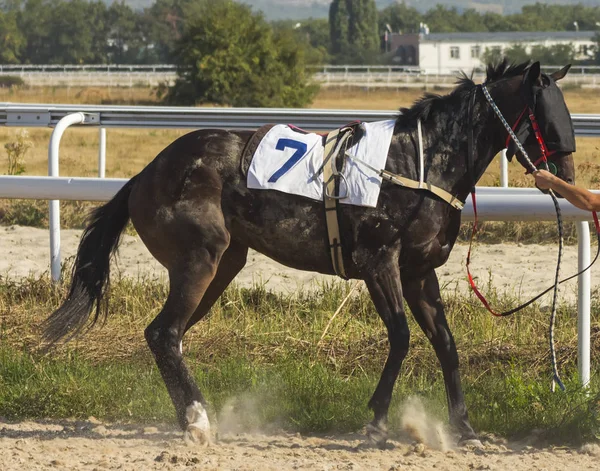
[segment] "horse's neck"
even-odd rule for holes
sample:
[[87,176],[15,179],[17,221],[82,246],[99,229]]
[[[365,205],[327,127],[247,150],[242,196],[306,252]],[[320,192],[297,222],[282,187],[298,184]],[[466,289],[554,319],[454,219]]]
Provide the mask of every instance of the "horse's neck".
[[[428,182],[441,187],[464,200],[469,193],[473,185],[478,181],[492,161],[495,156],[503,147],[500,130],[495,125],[493,118],[487,116],[477,119],[473,131],[473,169],[469,171],[468,141],[471,130],[467,118],[461,119],[451,115],[447,119],[461,123],[461,130],[452,137],[443,136],[439,137],[430,135],[426,137],[424,145],[433,149],[433,153],[428,151],[429,157],[425,163],[428,168]],[[439,127],[439,121],[435,127]],[[416,159],[418,159],[418,150]]]
[[[465,149],[466,153],[460,157],[464,165],[464,175],[456,179],[455,183],[459,197],[465,198],[471,189],[483,175],[495,157],[505,146],[507,132],[502,123],[483,98],[478,103],[479,116],[473,119],[473,123],[467,123],[461,148]],[[518,117],[518,107],[512,106],[506,110],[501,110],[506,120],[510,123],[514,123]],[[473,170],[469,172],[467,163],[469,158],[468,138],[471,131],[473,135]]]

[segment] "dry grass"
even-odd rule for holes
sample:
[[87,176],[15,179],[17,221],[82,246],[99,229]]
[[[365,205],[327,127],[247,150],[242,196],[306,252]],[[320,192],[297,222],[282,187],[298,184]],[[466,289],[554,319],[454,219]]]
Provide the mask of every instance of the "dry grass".
[[95,105],[99,104],[110,105],[150,105],[159,104],[152,88],[144,87],[67,87],[47,86],[49,87],[0,88],[0,102],[27,103],[80,104],[86,104]]

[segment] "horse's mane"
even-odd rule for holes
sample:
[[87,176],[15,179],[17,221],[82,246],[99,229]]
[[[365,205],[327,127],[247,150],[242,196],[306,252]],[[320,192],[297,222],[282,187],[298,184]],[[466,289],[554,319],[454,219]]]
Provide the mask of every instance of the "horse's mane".
[[[446,95],[442,95],[430,93],[426,93],[409,108],[400,108],[400,114],[396,120],[396,124],[402,124],[413,125],[418,120],[426,120],[433,109],[440,107],[458,97],[461,101],[465,98],[475,85],[474,81],[462,71],[457,80],[457,86],[453,91]],[[523,74],[525,70],[529,67],[530,62],[526,62],[519,64],[509,63],[505,57],[501,62],[488,64],[486,70],[486,83],[494,82],[501,79],[508,78]]]

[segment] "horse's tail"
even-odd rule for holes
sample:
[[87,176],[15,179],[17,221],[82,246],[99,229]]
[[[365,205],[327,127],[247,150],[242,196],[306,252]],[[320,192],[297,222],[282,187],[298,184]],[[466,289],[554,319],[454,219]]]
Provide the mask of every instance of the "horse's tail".
[[95,307],[95,315],[90,327],[96,323],[102,313],[106,319],[108,302],[105,298],[110,282],[110,260],[119,245],[121,234],[124,230],[129,220],[128,199],[132,189],[134,177],[106,204],[94,210],[90,218],[90,223],[83,233],[79,245],[73,270],[72,282],[68,296],[62,305],[44,322],[44,339],[50,342],[54,343],[69,334],[69,340],[81,332]]

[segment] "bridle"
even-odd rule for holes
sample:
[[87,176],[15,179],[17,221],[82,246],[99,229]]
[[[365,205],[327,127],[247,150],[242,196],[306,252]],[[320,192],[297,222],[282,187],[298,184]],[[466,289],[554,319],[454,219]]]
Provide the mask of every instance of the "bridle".
[[[475,219],[473,224],[466,263],[468,278],[471,288],[489,312],[498,317],[504,317],[515,313],[528,306],[550,291],[554,290],[549,332],[550,347],[553,373],[552,391],[556,383],[564,391],[565,387],[561,380],[557,370],[554,343],[554,331],[558,292],[559,285],[579,275],[589,269],[596,261],[600,254],[600,226],[596,212],[592,212],[598,239],[598,250],[595,258],[585,269],[565,279],[560,280],[560,265],[563,249],[563,226],[561,212],[557,197],[552,190],[548,190],[556,211],[559,236],[559,250],[554,284],[527,302],[511,310],[499,313],[493,310],[483,294],[478,289],[469,270],[472,244],[478,225],[475,185],[473,121],[473,112],[477,90],[480,89],[489,104],[507,131],[506,148],[512,139],[521,154],[523,161],[518,160],[525,169],[527,173],[536,172],[538,165],[545,165],[549,169],[547,157],[551,154],[546,145],[532,107],[527,103],[512,128],[508,123],[497,106],[484,83],[475,87],[471,93],[469,107],[469,124],[467,170],[471,188],[471,194]],[[533,162],[514,132],[517,128],[527,113],[532,129],[541,152],[540,158]]]

